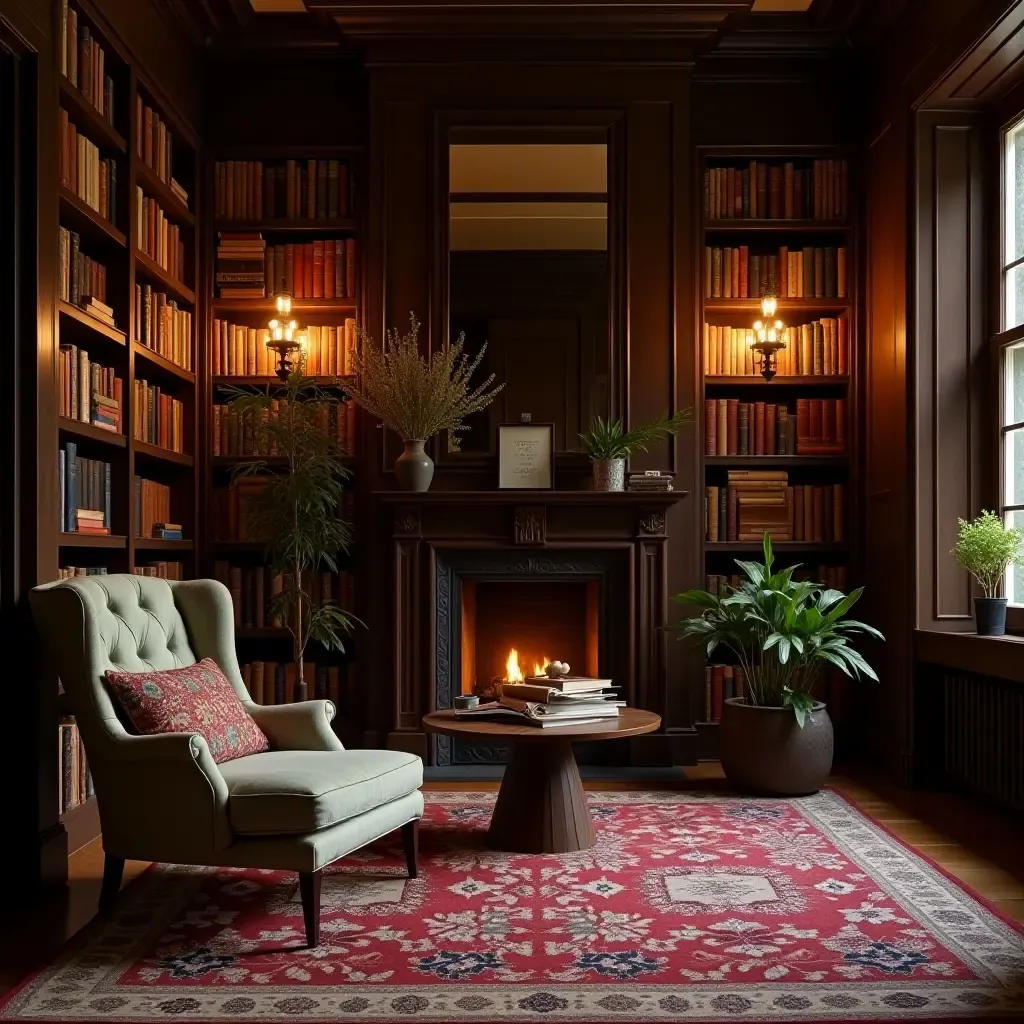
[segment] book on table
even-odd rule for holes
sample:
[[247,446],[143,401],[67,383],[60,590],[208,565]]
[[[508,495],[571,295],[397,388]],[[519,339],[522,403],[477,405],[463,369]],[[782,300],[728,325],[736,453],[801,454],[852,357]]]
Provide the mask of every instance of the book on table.
[[573,693],[598,691],[613,686],[611,679],[572,675],[567,675],[559,677],[549,677],[545,675],[526,676],[525,683],[542,686],[568,694]]
[[568,713],[551,713],[549,705],[545,705],[522,701],[515,701],[509,698],[502,698],[497,701],[483,703],[474,708],[454,711],[457,719],[488,719],[492,718],[506,721],[510,724],[527,724],[543,728],[550,727],[583,725],[599,723],[618,716],[618,707],[610,707],[608,712],[598,713],[592,708],[582,709],[573,709]]
[[[614,692],[607,689],[607,680],[587,679],[588,687],[574,692],[566,692],[546,683],[554,682],[547,677],[530,677],[531,681],[524,683],[503,683],[499,699],[482,704],[475,708],[455,711],[457,717],[505,718],[543,727],[590,724],[617,717],[625,702],[614,699]],[[566,677],[553,681],[562,683]]]

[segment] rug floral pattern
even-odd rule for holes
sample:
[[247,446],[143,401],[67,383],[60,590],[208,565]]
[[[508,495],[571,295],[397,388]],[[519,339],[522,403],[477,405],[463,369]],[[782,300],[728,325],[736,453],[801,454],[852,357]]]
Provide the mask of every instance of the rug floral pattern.
[[614,1020],[687,1021],[742,1019],[827,1021],[1024,1016],[1024,937],[832,793],[785,802],[687,794],[626,792],[590,794],[599,839],[593,850],[567,855],[514,855],[491,851],[482,843],[494,796],[450,791],[428,794],[419,879],[408,880],[398,846],[387,839],[342,861],[324,877],[321,947],[305,950],[296,878],[284,872],[159,867],[126,892],[117,913],[68,954],[15,994],[0,1011],[0,1021],[239,1021],[322,1020],[481,1022],[503,1020],[602,1022]]

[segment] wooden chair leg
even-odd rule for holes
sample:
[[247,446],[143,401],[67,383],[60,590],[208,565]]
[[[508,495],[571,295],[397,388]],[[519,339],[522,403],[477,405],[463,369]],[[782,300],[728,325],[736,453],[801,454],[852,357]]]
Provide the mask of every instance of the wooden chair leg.
[[419,820],[415,819],[402,826],[401,831],[409,878],[418,878],[418,830]]
[[316,948],[319,942],[322,869],[312,872],[299,872],[300,893],[308,948]]
[[103,875],[99,900],[99,910],[107,910],[115,903],[121,887],[125,863],[125,859],[105,854]]

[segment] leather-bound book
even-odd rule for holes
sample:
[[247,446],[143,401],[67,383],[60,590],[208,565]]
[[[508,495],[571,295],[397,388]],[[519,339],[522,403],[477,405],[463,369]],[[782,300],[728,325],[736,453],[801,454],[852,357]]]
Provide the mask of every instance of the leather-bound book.
[[749,432],[750,424],[750,403],[744,402],[739,404],[737,419],[737,454],[741,456],[745,456],[750,454]]
[[777,431],[776,420],[776,405],[773,403],[766,403],[764,409],[764,449],[763,454],[768,455],[773,455],[777,454],[776,449]]
[[303,251],[304,294],[308,298],[314,297],[314,243],[309,242],[304,244]]
[[316,205],[317,179],[317,161],[310,158],[307,162],[305,181],[305,196],[306,202],[304,212],[306,218],[311,220],[315,219],[317,214]]
[[728,404],[726,400],[719,400],[717,403],[717,414],[718,418],[716,435],[717,455],[724,456],[728,454]]
[[705,399],[705,455],[710,456],[717,455],[717,399]]
[[787,298],[788,290],[789,252],[788,247],[783,246],[779,248],[776,263],[776,275],[777,294],[780,299]]
[[329,299],[335,298],[335,274],[336,244],[334,239],[329,239],[324,242],[323,271],[323,297]]
[[718,522],[719,488],[714,485],[706,486],[705,530],[706,540],[712,543],[719,542]]
[[844,483],[835,483],[832,488],[832,527],[833,539],[837,542],[846,542],[846,526],[845,501],[846,487]]
[[312,297],[317,298],[323,298],[324,294],[324,244],[323,240],[317,240],[312,243],[313,255],[312,280]]
[[753,455],[758,456],[765,455],[765,404],[762,400],[754,403],[754,440]]
[[712,249],[712,283],[711,298],[718,298],[722,297],[722,269],[723,261],[722,250],[719,246]]
[[836,251],[836,297],[843,298],[847,297],[847,272],[848,262],[847,255],[848,251],[845,246],[839,246]]
[[783,166],[783,217],[791,220],[794,216],[794,166],[792,162],[786,162]]
[[849,372],[849,351],[848,347],[847,318],[844,316],[837,319],[837,372],[841,375],[847,375]]
[[345,241],[345,297],[350,298],[356,298],[357,259],[356,250],[356,239],[350,238]]
[[729,398],[727,402],[727,455],[738,455],[738,441],[739,429],[738,425],[739,403],[739,399]]
[[739,528],[739,492],[737,487],[731,484],[726,487],[726,540],[733,541],[738,540]]

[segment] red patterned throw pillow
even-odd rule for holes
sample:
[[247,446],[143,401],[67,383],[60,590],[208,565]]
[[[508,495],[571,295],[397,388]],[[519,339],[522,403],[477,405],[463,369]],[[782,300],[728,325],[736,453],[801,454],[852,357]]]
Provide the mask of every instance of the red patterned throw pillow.
[[245,709],[231,684],[213,660],[206,658],[195,664],[175,670],[138,672],[107,671],[106,678],[117,699],[139,734],[184,733],[199,733],[206,739],[215,762],[221,762],[269,750],[269,740]]

